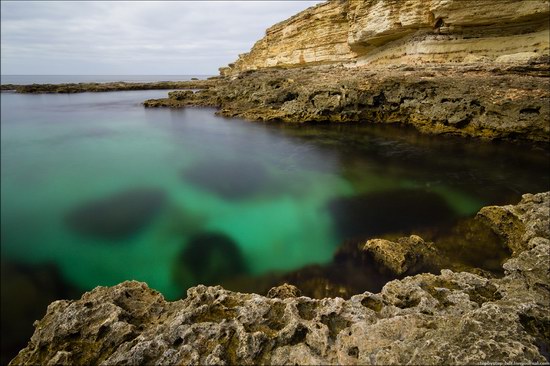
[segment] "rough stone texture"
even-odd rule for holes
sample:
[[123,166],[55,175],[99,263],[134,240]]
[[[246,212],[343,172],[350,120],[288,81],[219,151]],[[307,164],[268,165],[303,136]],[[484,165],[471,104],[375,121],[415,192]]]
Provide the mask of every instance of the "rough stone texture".
[[[46,316],[36,324],[36,331],[28,345],[10,364],[134,365],[143,364],[455,364],[477,364],[486,362],[527,363],[547,363],[549,338],[549,291],[550,240],[547,226],[550,192],[542,194],[526,195],[517,207],[504,206],[507,211],[513,211],[519,219],[516,229],[522,232],[515,256],[504,264],[506,275],[500,279],[489,279],[475,274],[442,270],[440,275],[422,274],[390,282],[377,294],[365,292],[346,301],[340,298],[312,299],[305,297],[285,296],[269,298],[254,294],[233,293],[220,287],[199,286],[189,289],[187,299],[167,303],[159,293],[138,282],[126,282],[110,288],[100,286],[77,301],[56,301],[49,306]],[[495,226],[507,225],[494,216]]]
[[301,291],[295,286],[285,283],[285,284],[275,287],[272,288],[268,291],[267,296],[269,298],[279,298],[281,299],[297,297],[301,296]]
[[390,270],[393,274],[399,276],[408,272],[415,272],[417,269],[429,267],[436,262],[439,255],[433,243],[426,242],[420,237],[416,235],[402,238],[395,242],[384,239],[371,239],[366,242],[361,250],[373,256],[374,260],[383,268]]
[[550,70],[549,58],[541,58],[526,65],[493,66],[489,65],[467,66],[442,66],[402,67],[384,70],[373,70],[365,68],[350,69],[339,66],[310,67],[301,69],[269,70],[245,73],[236,78],[220,79],[215,87],[192,94],[178,94],[179,97],[147,101],[146,105],[177,107],[191,105],[220,107],[219,113],[225,116],[265,121],[302,122],[329,122],[398,123],[412,125],[423,133],[481,137],[487,139],[550,141],[550,92],[548,75]]
[[499,236],[505,239],[505,244],[516,254],[528,249],[533,248],[538,242],[540,237],[546,238],[550,238],[550,197],[547,195],[540,195],[524,194],[522,200],[518,205],[496,206],[483,207],[478,214],[478,217],[488,223],[494,232]]
[[354,57],[347,42],[349,26],[345,9],[349,6],[339,1],[330,1],[308,9],[294,16],[267,29],[265,37],[257,42],[249,53],[239,55],[239,59],[227,67],[219,69],[222,75],[227,75],[242,71],[287,65],[308,65],[347,61]]
[[289,67],[335,63],[345,63],[349,66],[365,65],[380,66],[391,64],[415,64],[428,62],[441,63],[510,62],[523,61],[549,52],[549,3],[545,0],[469,0],[466,6],[462,0],[331,0],[309,8],[288,19],[269,28],[263,38],[254,45],[249,53],[240,55],[237,61],[220,70],[223,75],[235,75],[245,71],[273,67]]

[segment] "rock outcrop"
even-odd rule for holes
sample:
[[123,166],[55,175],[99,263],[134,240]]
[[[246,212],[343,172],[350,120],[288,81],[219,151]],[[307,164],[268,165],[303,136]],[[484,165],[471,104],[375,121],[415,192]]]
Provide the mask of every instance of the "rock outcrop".
[[400,64],[437,63],[464,63],[491,62],[504,63],[518,61],[524,62],[534,57],[547,54],[549,49],[549,3],[545,0],[471,0],[466,4],[460,0],[330,0],[302,12],[269,28],[263,38],[255,44],[249,53],[240,55],[237,61],[219,70],[223,76],[235,75],[245,71],[276,67],[291,67],[338,63],[344,63],[348,66],[368,65],[372,67]]
[[45,84],[32,84],[28,85],[8,84],[1,84],[1,91],[14,91],[18,93],[29,94],[60,93],[68,93],[66,94],[89,92],[105,92],[120,91],[143,90],[158,90],[181,89],[204,89],[215,85],[216,77],[205,80],[175,81],[147,82],[142,83],[136,82],[122,82],[88,83]]
[[214,87],[191,94],[183,91],[172,92],[168,98],[146,101],[145,106],[183,107],[188,105],[216,106],[224,116],[266,121],[281,121],[290,123],[313,122],[343,122],[388,123],[411,125],[423,133],[453,135],[491,139],[525,140],[546,142],[550,140],[550,90],[548,86],[550,69],[549,57],[542,57],[527,64],[500,66],[491,65],[399,67],[374,70],[364,67],[350,69],[340,66],[311,67],[282,70],[267,70],[243,73],[237,77],[220,79]]
[[409,237],[405,237],[401,238],[396,242],[384,239],[369,239],[363,246],[362,251],[371,256],[379,266],[398,276],[410,271],[413,272],[417,269],[433,266],[438,260],[437,250],[431,242],[426,242],[416,234]]
[[12,361],[10,365],[59,364],[83,365],[144,364],[440,364],[519,363],[547,363],[550,327],[549,282],[550,251],[549,218],[550,192],[534,195],[524,195],[520,205],[488,208],[479,213],[487,218],[515,251],[515,255],[504,264],[505,276],[499,279],[487,278],[475,274],[442,270],[440,275],[422,274],[390,282],[377,294],[367,292],[357,295],[346,301],[340,298],[313,299],[299,296],[299,291],[290,285],[271,290],[269,297],[227,291],[220,287],[199,286],[189,289],[187,299],[167,303],[161,294],[138,282],[126,282],[110,288],[100,286],[76,301],[56,301],[49,306],[46,316],[36,323],[36,330],[28,346]]

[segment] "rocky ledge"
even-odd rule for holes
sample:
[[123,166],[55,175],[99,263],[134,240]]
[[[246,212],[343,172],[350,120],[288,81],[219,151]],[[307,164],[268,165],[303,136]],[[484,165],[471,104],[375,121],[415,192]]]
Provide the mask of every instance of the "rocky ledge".
[[[49,306],[46,316],[35,324],[36,330],[27,346],[9,365],[62,364],[80,365],[197,364],[422,364],[547,363],[549,359],[550,329],[550,281],[550,192],[534,195],[526,194],[518,205],[485,207],[479,214],[514,253],[504,264],[504,278],[490,278],[470,273],[442,270],[440,275],[422,274],[387,283],[379,294],[367,292],[353,296],[348,301],[338,297],[317,300],[302,296],[296,287],[285,285],[272,289],[267,296],[231,292],[219,287],[198,286],[190,289],[185,299],[167,303],[162,295],[139,282],[126,282],[113,287],[99,287],[75,301],[56,301]],[[384,262],[384,246],[371,242],[368,247],[377,248],[377,256]]]
[[248,53],[241,54],[236,61],[219,70],[222,76],[213,88],[198,93],[174,92],[164,99],[148,100],[144,104],[148,107],[218,106],[221,115],[262,121],[398,123],[412,125],[422,132],[432,134],[448,134],[489,139],[550,141],[550,91],[548,84],[550,74],[549,3],[544,0],[471,0],[466,3],[461,0],[327,0],[271,27]]
[[71,93],[94,92],[126,91],[133,90],[153,90],[186,89],[206,89],[212,86],[216,78],[206,80],[176,81],[147,82],[143,83],[129,82],[84,83],[47,84],[32,84],[28,85],[8,84],[1,84],[1,91],[16,91],[17,93],[30,94],[57,93]]
[[177,91],[169,93],[169,98],[149,100],[143,104],[147,107],[217,106],[221,115],[263,121],[279,121],[292,123],[311,122],[342,122],[387,123],[411,125],[424,133],[478,137],[491,140],[496,139],[542,141],[550,141],[550,91],[548,87],[550,71],[549,57],[541,57],[527,64],[454,66],[446,65],[414,67],[404,66],[383,69],[351,68],[332,66],[252,71],[245,72],[238,76],[219,79],[212,88],[194,93],[190,91]]

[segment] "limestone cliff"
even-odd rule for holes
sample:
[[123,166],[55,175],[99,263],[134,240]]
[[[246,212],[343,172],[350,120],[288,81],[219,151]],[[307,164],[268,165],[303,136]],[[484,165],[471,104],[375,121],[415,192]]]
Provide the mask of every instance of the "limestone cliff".
[[549,2],[544,0],[415,0],[330,0],[306,10],[268,29],[265,37],[256,43],[249,53],[240,55],[236,62],[220,70],[222,75],[233,75],[245,71],[273,67],[291,67],[343,63],[350,67],[365,65],[376,67],[399,64],[436,63],[464,63],[487,62],[505,63],[517,61],[522,62],[549,52]]
[[189,289],[187,299],[167,303],[159,293],[138,282],[126,282],[110,288],[99,287],[76,301],[56,301],[50,305],[44,318],[36,323],[36,330],[28,345],[9,365],[123,365],[240,364],[472,364],[495,363],[531,364],[547,362],[550,328],[549,284],[550,246],[550,192],[542,194],[524,196],[518,206],[486,207],[480,213],[513,251],[515,256],[504,263],[505,277],[498,279],[468,273],[443,270],[440,275],[424,274],[388,282],[379,294],[364,292],[346,301],[341,298],[313,299],[299,296],[297,288],[285,285],[272,289],[267,296],[229,292],[219,287],[200,286]]

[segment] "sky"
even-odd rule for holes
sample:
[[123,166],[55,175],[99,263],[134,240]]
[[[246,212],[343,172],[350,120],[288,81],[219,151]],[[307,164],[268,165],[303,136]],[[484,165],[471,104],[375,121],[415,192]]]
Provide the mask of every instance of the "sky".
[[5,75],[15,74],[26,75],[107,75],[115,74],[158,75],[218,75],[218,68],[236,60],[240,53],[248,52],[254,43],[265,35],[265,31],[268,27],[322,1],[319,0],[247,1],[212,1],[208,0],[186,1],[9,1],[1,0],[1,73]]

